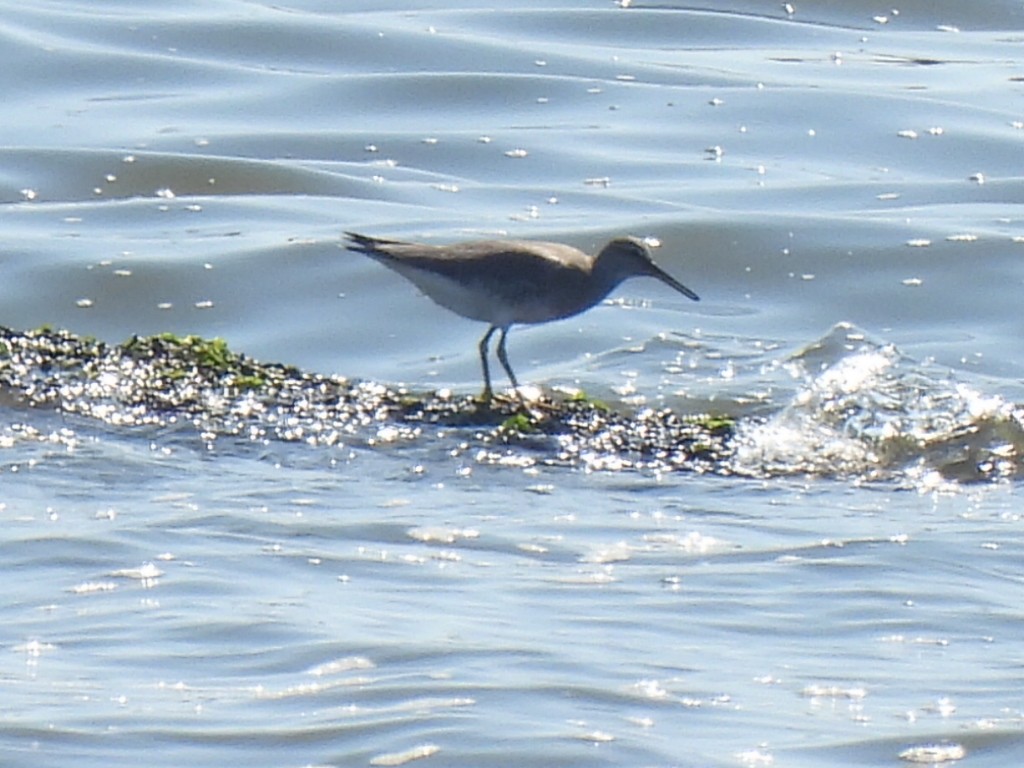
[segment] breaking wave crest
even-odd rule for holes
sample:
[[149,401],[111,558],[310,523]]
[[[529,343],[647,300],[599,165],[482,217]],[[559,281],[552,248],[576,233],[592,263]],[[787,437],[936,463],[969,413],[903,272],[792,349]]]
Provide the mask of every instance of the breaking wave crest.
[[799,474],[853,476],[867,480],[904,480],[910,485],[923,488],[951,481],[968,482],[1018,476],[1024,441],[1024,409],[997,396],[989,396],[956,379],[954,372],[904,356],[894,345],[875,342],[847,323],[835,326],[825,337],[784,361],[784,367],[800,382],[789,402],[764,421],[739,425],[735,441],[735,468],[737,472],[760,475]]

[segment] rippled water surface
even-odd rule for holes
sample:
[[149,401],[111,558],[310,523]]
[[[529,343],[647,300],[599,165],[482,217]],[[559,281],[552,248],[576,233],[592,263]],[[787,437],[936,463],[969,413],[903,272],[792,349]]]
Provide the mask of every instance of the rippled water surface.
[[438,243],[503,235],[564,241],[590,251],[620,233],[658,238],[657,262],[702,295],[694,304],[652,280],[631,280],[586,315],[510,333],[508,351],[520,379],[548,391],[581,389],[618,409],[665,408],[737,419],[736,457],[724,473],[618,470],[606,463],[556,464],[536,450],[476,451],[471,432],[452,428],[340,441],[253,439],[204,433],[186,421],[141,427],[26,405],[17,392],[0,392],[1,689],[0,748],[5,765],[256,765],[777,766],[1014,765],[1024,760],[1020,485],[1024,359],[1020,311],[1023,280],[1024,9],[1017,3],[732,2],[705,9],[658,2],[523,2],[497,10],[470,2],[219,2],[0,2],[0,59],[5,115],[0,124],[0,325],[26,329],[46,324],[113,343],[156,332],[221,336],[251,357],[418,391],[479,389],[478,341],[485,328],[440,309],[396,275],[340,247],[342,230]]

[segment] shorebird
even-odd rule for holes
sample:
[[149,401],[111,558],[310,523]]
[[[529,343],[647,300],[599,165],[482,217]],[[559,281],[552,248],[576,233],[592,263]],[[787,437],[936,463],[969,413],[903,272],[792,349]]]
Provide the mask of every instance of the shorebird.
[[694,301],[700,297],[655,264],[645,241],[631,236],[613,239],[594,257],[566,244],[523,240],[482,240],[438,246],[389,240],[347,232],[348,250],[365,254],[405,277],[436,303],[464,317],[490,324],[478,346],[484,377],[483,401],[491,401],[493,394],[488,360],[490,340],[500,330],[496,355],[520,398],[518,381],[508,361],[506,344],[511,325],[543,323],[576,315],[596,305],[625,279],[637,276],[654,277]]

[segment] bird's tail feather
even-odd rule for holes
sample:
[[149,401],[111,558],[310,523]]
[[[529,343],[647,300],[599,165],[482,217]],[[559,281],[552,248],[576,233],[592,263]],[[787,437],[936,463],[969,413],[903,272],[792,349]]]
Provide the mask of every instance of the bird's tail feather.
[[367,236],[352,232],[347,231],[343,233],[349,242],[346,246],[348,250],[368,255],[376,254],[380,252],[380,246],[399,244],[400,241],[391,240]]

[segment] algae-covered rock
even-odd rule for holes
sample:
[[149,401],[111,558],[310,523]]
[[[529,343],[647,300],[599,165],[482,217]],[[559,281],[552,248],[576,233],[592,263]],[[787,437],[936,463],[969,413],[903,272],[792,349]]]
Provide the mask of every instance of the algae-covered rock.
[[131,338],[118,346],[48,328],[23,332],[0,327],[0,402],[19,408],[50,408],[124,428],[191,424],[207,444],[223,437],[304,442],[314,446],[353,443],[365,445],[426,438],[455,430],[463,444],[467,439],[479,446],[478,459],[502,461],[514,450],[523,461],[614,469],[645,467],[724,472],[734,423],[723,417],[680,415],[668,409],[643,409],[627,415],[581,395],[545,395],[524,406],[515,398],[500,397],[488,402],[444,392],[414,392],[375,383],[304,372],[286,365],[261,363],[231,350],[225,340],[167,334]]

